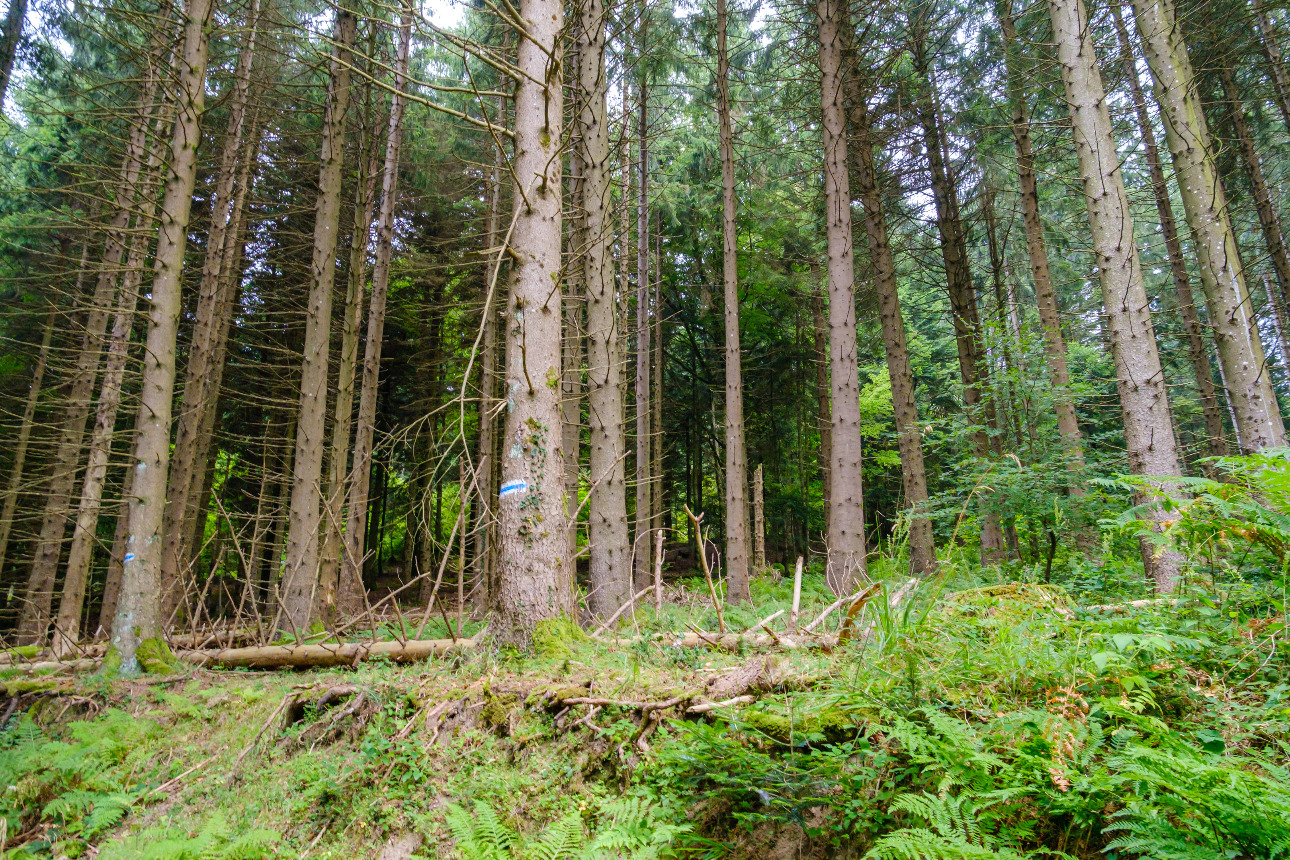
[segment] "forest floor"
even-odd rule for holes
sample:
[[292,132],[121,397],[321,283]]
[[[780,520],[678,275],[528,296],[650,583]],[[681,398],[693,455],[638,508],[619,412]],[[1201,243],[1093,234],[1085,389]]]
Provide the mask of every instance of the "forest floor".
[[[895,609],[879,598],[852,617],[850,641],[837,642],[841,610],[822,625],[833,631],[810,647],[713,648],[678,645],[678,632],[719,628],[702,580],[673,584],[661,618],[645,606],[608,642],[556,627],[529,657],[487,644],[440,659],[294,672],[196,670],[132,681],[10,673],[0,760],[0,857],[306,858],[703,857],[1019,857],[1040,849],[1045,856],[1271,856],[1290,845],[1290,700],[1290,667],[1271,590],[1191,591],[1181,602],[1090,608],[1081,592],[976,573],[916,588]],[[727,606],[724,621],[738,632],[790,603],[791,577],[756,582],[752,606]],[[805,578],[802,621],[809,621],[831,600],[818,575]],[[784,615],[767,626],[788,639]]]

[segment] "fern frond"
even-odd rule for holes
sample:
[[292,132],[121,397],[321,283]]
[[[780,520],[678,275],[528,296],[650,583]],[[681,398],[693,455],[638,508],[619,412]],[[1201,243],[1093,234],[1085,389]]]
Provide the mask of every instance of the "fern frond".
[[575,860],[581,852],[585,839],[581,815],[578,811],[573,811],[549,825],[540,837],[526,845],[522,857],[526,860]]

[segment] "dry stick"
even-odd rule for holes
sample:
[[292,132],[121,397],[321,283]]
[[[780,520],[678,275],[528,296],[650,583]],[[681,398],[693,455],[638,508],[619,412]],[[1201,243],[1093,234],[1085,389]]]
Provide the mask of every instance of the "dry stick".
[[234,773],[245,757],[254,747],[258,742],[260,738],[278,716],[295,694],[287,694],[282,700],[249,743],[236,758],[233,769]]
[[745,632],[750,632],[758,627],[766,627],[772,621],[784,613],[783,608],[750,626]]
[[652,586],[641,590],[632,597],[625,603],[591,634],[594,639],[611,625],[638,600],[651,590]]
[[802,556],[797,557],[794,579],[792,597],[792,605],[789,618],[789,625],[795,633],[797,629],[800,602],[803,568],[804,560]]
[[693,705],[686,709],[686,713],[697,714],[707,713],[720,708],[752,703],[756,700],[754,696],[748,695],[743,695],[718,702],[709,702]]
[[696,516],[686,504],[683,509],[692,523],[699,537],[699,554],[702,568],[716,613],[718,618],[720,633],[724,635],[727,632],[723,614],[712,578],[706,552],[706,535],[702,529],[701,524],[702,516]]
[[810,633],[825,620],[830,614],[840,606],[845,603],[869,596],[869,593],[880,587],[880,583],[874,583],[863,591],[840,598],[828,607],[813,621],[804,627],[802,631]]

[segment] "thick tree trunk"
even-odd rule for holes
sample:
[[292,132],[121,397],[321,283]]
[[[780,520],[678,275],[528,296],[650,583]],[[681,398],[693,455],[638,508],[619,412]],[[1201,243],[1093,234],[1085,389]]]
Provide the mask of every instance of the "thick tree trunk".
[[1212,144],[1195,85],[1195,79],[1175,17],[1172,0],[1134,0],[1133,6],[1146,60],[1152,71],[1165,130],[1195,246],[1211,324],[1245,452],[1251,453],[1287,442],[1285,428],[1273,390],[1241,266],[1225,194],[1214,161]]
[[1277,347],[1280,353],[1281,363],[1284,370],[1290,371],[1290,345],[1287,341],[1287,323],[1280,298],[1272,287],[1269,276],[1264,272],[1262,279],[1265,292],[1271,311],[1277,339]]
[[558,84],[546,86],[539,82],[560,80],[560,35],[563,28],[563,3],[558,0],[520,0],[519,13],[524,26],[517,49],[518,78],[515,91],[514,222],[511,245],[514,266],[507,315],[507,386],[513,404],[506,414],[505,439],[515,441],[504,453],[499,532],[501,548],[499,591],[502,639],[527,648],[537,622],[560,616],[574,616],[572,583],[564,576],[568,507],[563,483],[564,465],[560,431],[561,293],[560,282],[562,226],[561,164],[557,154],[562,134],[562,92]]
[[[569,277],[564,287],[561,390],[561,409],[562,449],[565,455],[564,487],[571,514],[577,511],[579,505],[581,438],[583,330],[583,314],[584,300],[579,261],[571,262]],[[564,573],[571,583],[575,580],[578,530],[577,516],[573,516],[565,530],[566,547],[563,554],[566,566]],[[570,255],[575,258],[582,253],[583,241],[581,229],[573,229],[571,233]],[[575,156],[573,174],[580,177],[584,169]],[[575,180],[574,198],[580,197],[580,190],[575,186],[580,180]]]
[[169,461],[176,344],[182,300],[182,271],[196,170],[196,153],[200,140],[199,125],[204,103],[211,0],[189,0],[185,8],[176,100],[178,110],[171,147],[170,168],[162,201],[141,383],[140,406],[135,424],[134,475],[120,593],[112,626],[111,643],[120,656],[120,671],[127,675],[140,671],[139,648],[159,639],[162,632],[160,567]]
[[[913,39],[914,62],[920,78],[916,106],[927,152],[941,248],[951,306],[960,370],[964,386],[964,404],[974,428],[971,437],[974,455],[983,460],[990,457],[992,448],[986,427],[994,425],[992,404],[984,400],[984,351],[975,291],[968,259],[966,236],[960,211],[955,180],[946,159],[946,147],[938,103],[920,22]],[[1006,550],[997,514],[987,512],[982,519],[980,536],[982,564],[989,565],[1003,562]]]
[[[633,553],[635,559],[634,589],[638,591],[649,586],[652,580],[651,488],[651,440],[650,371],[651,342],[649,268],[650,247],[649,234],[650,226],[648,192],[649,151],[648,130],[648,83],[644,68],[639,71],[638,92],[638,151],[636,192],[637,196],[636,301],[636,366],[635,389],[636,445],[635,531]],[[643,51],[646,30],[643,20],[638,32],[640,44],[638,48]],[[642,16],[646,6],[642,2]]]
[[843,27],[850,27],[849,10],[846,0],[819,0],[817,6],[822,84],[824,170],[828,256],[829,332],[832,405],[831,424],[831,496],[828,514],[828,557],[826,580],[836,594],[851,594],[855,580],[866,575],[866,560],[862,476],[862,439],[860,422],[852,228],[842,64]]
[[610,152],[605,54],[607,10],[602,0],[584,0],[581,9],[578,80],[581,93],[578,136],[582,146],[582,234],[586,245],[581,265],[586,296],[588,415],[590,451],[590,478],[594,485],[588,505],[588,534],[590,583],[589,606],[596,618],[607,618],[630,598],[632,586],[631,556],[626,505],[626,448],[622,343],[611,253],[613,230],[611,190],[608,175]]
[[1290,77],[1287,73],[1276,34],[1261,0],[1252,0],[1252,5],[1261,38],[1260,46],[1268,62],[1270,79],[1273,85],[1273,100],[1281,116],[1287,130],[1290,130]]
[[58,309],[51,307],[46,316],[41,343],[34,363],[32,379],[17,438],[14,443],[13,464],[6,483],[3,507],[0,511],[0,573],[4,567],[18,499],[21,492],[27,451],[30,443],[48,362],[54,328],[58,315]]
[[388,124],[386,152],[382,176],[381,197],[377,229],[377,245],[374,263],[358,413],[356,423],[348,507],[338,599],[341,615],[354,615],[365,603],[363,572],[365,558],[364,539],[368,524],[369,491],[380,380],[380,366],[391,263],[405,99],[402,93],[406,85],[410,51],[411,9],[405,6],[401,23],[400,43]]
[[1143,145],[1176,296],[1188,346],[1188,354],[1201,403],[1206,436],[1206,448],[1209,456],[1226,456],[1228,452],[1227,438],[1201,322],[1198,315],[1170,198],[1169,190],[1152,123],[1138,76],[1136,62],[1117,4],[1111,3],[1110,9],[1116,27],[1124,76],[1129,85]]
[[155,228],[156,191],[160,184],[161,152],[155,146],[147,166],[147,177],[142,183],[137,215],[110,336],[85,474],[54,628],[53,653],[60,657],[69,652],[78,640],[102,497],[117,417],[121,401],[129,348],[145,259]]
[[210,434],[203,435],[204,424],[213,427],[237,280],[230,272],[242,251],[232,247],[238,237],[239,200],[244,201],[245,182],[239,183],[254,153],[246,145],[253,124],[248,117],[250,81],[257,50],[260,0],[253,0],[247,14],[247,35],[240,53],[229,98],[229,124],[224,139],[188,357],[182,399],[176,418],[175,439],[171,462],[162,554],[162,580],[166,593],[162,611],[167,617],[184,591],[193,550],[190,540],[200,500],[204,471],[209,455]]
[[[1083,184],[1116,372],[1130,470],[1137,475],[1170,477],[1181,475],[1164,376],[1158,352],[1134,236],[1134,225],[1120,170],[1110,118],[1083,0],[1048,0]],[[1178,578],[1181,559],[1176,553],[1154,554],[1149,544],[1142,542],[1144,562],[1160,591],[1172,590]],[[1159,485],[1156,497],[1175,492],[1166,485]]]
[[1030,132],[1025,75],[1016,56],[1015,22],[1010,0],[999,0],[997,10],[1002,32],[1012,130],[1016,154],[1022,211],[1028,253],[1041,327],[1059,434],[1067,448],[1073,475],[1070,489],[1075,496],[1084,494],[1084,483],[1080,474],[1083,464],[1082,438],[1071,393],[1066,344],[1061,329],[1060,310],[1049,267],[1042,219],[1039,210],[1038,187]]
[[376,182],[379,171],[379,138],[369,127],[358,151],[368,153],[366,161],[360,164],[360,174],[356,184],[343,326],[336,395],[328,456],[327,493],[324,500],[318,596],[316,611],[326,617],[334,616],[338,609],[337,602],[343,537],[344,505],[348,483],[354,476],[347,471],[349,460],[358,348],[362,331],[363,307],[371,229],[375,214]]
[[729,61],[727,51],[727,15],[726,0],[716,0],[717,30],[717,75],[718,111],[722,180],[722,213],[724,308],[725,418],[725,554],[728,599],[737,602],[750,600],[747,484],[748,480],[743,411],[742,358],[740,339],[735,172],[731,111],[729,99]]
[[17,636],[19,643],[43,643],[48,632],[55,580],[65,540],[67,523],[73,519],[70,505],[78,471],[93,391],[101,360],[103,341],[128,239],[131,215],[146,157],[147,128],[156,84],[145,84],[128,138],[117,195],[118,208],[108,225],[103,258],[92,297],[86,312],[80,350],[68,386],[67,405],[61,428],[51,476],[46,486],[42,525],[29,575]]
[[851,74],[847,82],[850,126],[855,142],[850,154],[864,214],[866,233],[879,309],[879,315],[892,395],[902,474],[902,486],[906,508],[914,512],[909,521],[910,570],[913,575],[922,576],[934,572],[937,566],[932,521],[916,511],[929,500],[925,463],[921,441],[922,432],[915,400],[915,390],[896,275],[895,263],[882,202],[882,190],[874,154],[875,147],[868,108],[861,86],[858,56],[850,50]]
[[27,10],[27,0],[10,0],[5,20],[0,35],[0,111],[2,111],[16,57],[17,48],[21,38]]
[[351,63],[356,24],[355,14],[346,9],[337,9],[327,111],[324,120],[318,195],[316,207],[310,286],[302,368],[286,558],[283,574],[281,617],[276,626],[280,632],[303,631],[309,626],[315,602],[320,558],[319,548],[322,520],[320,515],[322,470],[326,436],[327,384],[331,317],[345,141],[345,119],[350,95]]

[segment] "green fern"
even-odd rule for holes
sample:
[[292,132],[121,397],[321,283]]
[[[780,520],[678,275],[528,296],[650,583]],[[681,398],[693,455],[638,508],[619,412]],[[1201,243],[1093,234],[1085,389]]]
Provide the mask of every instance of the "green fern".
[[276,855],[275,846],[281,839],[281,835],[271,830],[255,829],[234,838],[230,827],[223,814],[214,813],[192,837],[182,831],[166,828],[151,828],[133,836],[105,846],[97,856],[99,860],[263,860]]
[[969,842],[959,835],[946,835],[924,828],[906,828],[879,839],[865,856],[867,860],[1021,860],[1025,856],[1008,849],[994,849]]
[[539,837],[526,845],[521,856],[524,860],[574,860],[581,854],[586,840],[581,815],[578,811],[573,811],[549,825]]
[[674,825],[660,820],[660,811],[640,798],[624,798],[604,802],[597,811],[595,832],[588,838],[581,813],[573,810],[552,823],[537,837],[527,841],[505,824],[491,806],[478,800],[470,811],[458,804],[449,805],[446,814],[446,823],[455,843],[455,856],[460,860],[606,860],[654,860],[671,855],[670,848],[677,838],[692,829],[688,824]]

